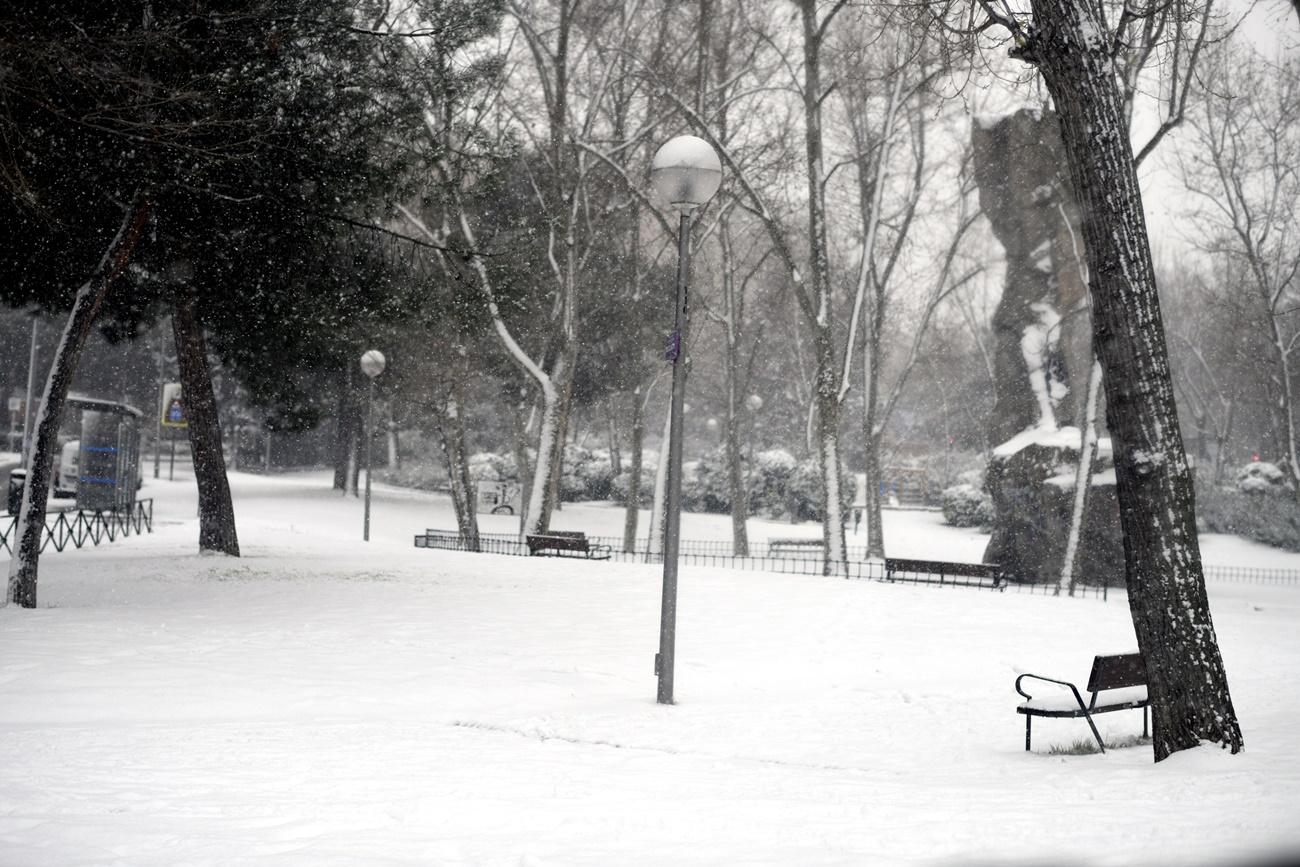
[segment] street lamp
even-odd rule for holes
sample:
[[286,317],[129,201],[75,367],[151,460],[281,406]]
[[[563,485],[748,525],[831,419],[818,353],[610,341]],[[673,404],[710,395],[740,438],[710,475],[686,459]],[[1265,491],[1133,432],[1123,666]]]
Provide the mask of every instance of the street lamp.
[[685,135],[671,139],[659,148],[652,161],[651,180],[659,196],[679,212],[678,245],[679,256],[675,312],[675,327],[668,341],[664,359],[673,363],[666,509],[664,539],[660,643],[655,668],[658,679],[657,701],[662,704],[673,704],[676,607],[682,480],[682,422],[684,413],[686,376],[685,341],[689,320],[687,303],[690,261],[690,226],[695,211],[710,200],[721,184],[721,161],[711,145],[698,137]]
[[363,541],[369,541],[370,527],[371,487],[373,438],[373,412],[375,379],[385,370],[386,360],[383,354],[377,350],[370,350],[361,355],[360,364],[363,373],[369,378],[368,406],[366,429],[366,452],[365,465],[366,475]]

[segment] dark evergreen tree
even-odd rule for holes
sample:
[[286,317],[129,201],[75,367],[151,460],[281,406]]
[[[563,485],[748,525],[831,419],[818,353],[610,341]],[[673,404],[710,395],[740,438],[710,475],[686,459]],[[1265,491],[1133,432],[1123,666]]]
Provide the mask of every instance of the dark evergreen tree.
[[[377,171],[381,137],[392,131],[403,100],[371,98],[371,91],[400,95],[400,89],[383,87],[385,65],[368,28],[354,26],[356,7],[345,0],[231,0],[205,3],[132,0],[110,4],[12,2],[1,11],[0,144],[0,297],[12,304],[36,303],[50,311],[74,307],[47,394],[24,504],[20,547],[11,569],[11,596],[35,606],[36,566],[54,438],[78,351],[105,303],[122,333],[129,334],[181,300],[192,302],[193,328],[222,329],[212,342],[219,350],[243,347],[247,356],[276,354],[295,328],[317,323],[292,318],[302,299],[323,287],[310,283],[348,226],[372,224],[372,207],[396,175]],[[275,315],[281,326],[273,339],[249,324]],[[183,287],[172,285],[177,261],[192,275]],[[203,518],[234,526],[229,509]],[[220,429],[202,434],[219,450]],[[125,279],[131,285],[110,293],[110,286]],[[209,470],[225,473],[219,460]]]

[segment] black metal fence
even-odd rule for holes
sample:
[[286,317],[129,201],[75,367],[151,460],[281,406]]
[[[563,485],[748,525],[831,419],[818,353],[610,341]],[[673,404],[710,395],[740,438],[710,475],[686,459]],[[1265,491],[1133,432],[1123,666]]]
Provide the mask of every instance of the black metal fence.
[[[820,547],[798,550],[770,546],[765,542],[752,546],[752,551],[763,551],[761,556],[737,557],[730,553],[731,542],[723,540],[681,540],[679,562],[683,565],[850,579],[942,587],[957,587],[1047,595],[1055,595],[1057,585],[1015,580],[1001,580],[987,576],[962,576],[910,569],[889,571],[882,561],[866,561],[864,550],[857,559],[826,564]],[[414,537],[416,547],[517,556],[529,556],[529,546],[515,534],[480,533],[477,549],[463,541],[454,530],[427,529],[425,533]],[[592,548],[607,547],[614,562],[661,563],[662,555],[644,550],[624,552],[622,539],[616,537],[586,536]],[[1106,599],[1111,588],[1106,585],[1078,585],[1075,591],[1075,598],[1092,597]]]
[[[121,536],[137,535],[152,531],[153,511],[152,499],[141,499],[125,509],[99,510],[75,510],[48,512],[45,519],[45,531],[42,538],[41,552],[52,546],[60,553],[70,545],[79,549],[87,544],[97,545],[106,540],[111,542]],[[0,548],[12,555],[17,531],[17,516],[9,515],[1,522]]]

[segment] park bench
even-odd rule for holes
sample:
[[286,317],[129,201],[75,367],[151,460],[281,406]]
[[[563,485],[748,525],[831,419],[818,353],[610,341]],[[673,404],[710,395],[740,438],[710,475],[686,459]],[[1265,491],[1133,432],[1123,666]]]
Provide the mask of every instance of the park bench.
[[803,538],[787,538],[769,539],[768,544],[768,557],[774,557],[785,555],[824,551],[824,540],[816,537],[807,537]]
[[582,531],[553,531],[542,534],[534,534],[526,536],[530,556],[580,556],[590,559],[602,560],[610,559],[612,552],[611,546],[591,543]]
[[[921,574],[938,575],[940,584],[945,583],[945,578],[978,578],[981,586],[988,580],[990,587],[1004,589],[1006,577],[1002,569],[998,564],[981,563],[966,563],[898,558],[885,558],[886,580],[894,582],[896,574]],[[951,583],[972,583],[955,581]]]
[[421,548],[439,548],[456,550],[461,547],[461,540],[457,533],[429,529],[423,534],[414,535],[414,547]]
[[[1145,665],[1140,652],[1117,655],[1096,655],[1087,685],[1090,698],[1086,703],[1075,685],[1068,682],[1026,673],[1019,676],[1015,682],[1015,689],[1026,700],[1018,706],[1017,712],[1026,716],[1025,750],[1030,750],[1031,724],[1033,717],[1082,717],[1086,719],[1100,749],[1104,753],[1104,744],[1092,717],[1097,714],[1130,709],[1143,709],[1143,737],[1148,737],[1148,697]],[[1025,679],[1033,679],[1067,687],[1071,694],[1057,692],[1047,698],[1034,698],[1020,686]]]

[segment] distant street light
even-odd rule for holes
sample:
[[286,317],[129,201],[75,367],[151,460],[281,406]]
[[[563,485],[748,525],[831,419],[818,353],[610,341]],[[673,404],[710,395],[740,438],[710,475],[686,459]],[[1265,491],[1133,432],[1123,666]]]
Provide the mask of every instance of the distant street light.
[[366,474],[363,541],[369,541],[370,531],[371,487],[373,438],[373,413],[375,380],[386,368],[386,360],[383,354],[377,350],[370,350],[361,355],[360,364],[363,373],[369,378],[368,408],[365,434],[366,444],[365,470]]
[[720,159],[710,144],[695,136],[684,135],[671,139],[659,148],[652,162],[651,181],[660,197],[679,212],[678,245],[679,256],[674,330],[669,338],[665,358],[673,363],[666,509],[664,540],[660,643],[655,669],[658,677],[657,702],[664,704],[673,703],[677,579],[680,538],[683,415],[685,411],[686,355],[685,345],[688,325],[688,291],[690,260],[690,226],[695,211],[710,200],[720,187],[722,173]]

